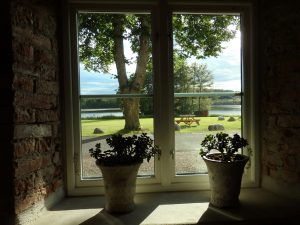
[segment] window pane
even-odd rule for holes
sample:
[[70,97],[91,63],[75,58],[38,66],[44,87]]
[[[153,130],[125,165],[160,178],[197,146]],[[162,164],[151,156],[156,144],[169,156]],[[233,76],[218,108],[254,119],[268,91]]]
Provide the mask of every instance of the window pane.
[[[88,150],[94,147],[96,143],[101,143],[101,148],[104,150],[109,148],[106,142],[106,138],[115,133],[120,133],[126,135],[135,134],[139,135],[140,131],[132,132],[124,130],[125,121],[122,110],[119,106],[121,105],[124,99],[120,98],[87,98],[81,97],[81,128],[82,148],[81,146],[82,154],[82,175],[84,178],[95,177],[101,177],[101,172],[95,165],[95,160],[90,157]],[[140,98],[140,121],[142,132],[146,132],[153,140],[153,117],[152,98]],[[154,161],[152,158],[149,163],[145,161],[141,166],[138,175],[143,176],[150,176],[154,175]],[[107,108],[109,104],[112,108]]]
[[[101,177],[101,173],[95,164],[95,159],[90,157],[88,150],[93,147],[100,141],[102,151],[110,149],[105,140],[113,134],[120,133],[125,135],[140,134],[144,132],[153,138],[153,113],[152,82],[151,29],[150,14],[96,13],[79,13],[78,18],[78,38],[80,73],[80,96],[81,124],[81,159],[82,177],[86,178]],[[154,176],[154,159],[149,162],[143,163],[138,174],[140,176]]]
[[[239,25],[240,16],[222,15],[196,14],[173,14],[173,50],[174,96],[175,150],[175,171],[176,175],[184,175],[206,173],[206,167],[199,154],[201,143],[205,135],[222,131],[230,134],[241,133],[242,119],[242,110],[241,97],[235,94],[241,92],[241,56]],[[218,48],[218,38],[224,39],[228,34],[228,41],[221,42]]]

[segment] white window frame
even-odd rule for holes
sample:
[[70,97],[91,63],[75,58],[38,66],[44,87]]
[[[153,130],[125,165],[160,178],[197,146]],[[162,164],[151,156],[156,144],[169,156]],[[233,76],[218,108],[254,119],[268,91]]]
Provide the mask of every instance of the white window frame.
[[242,83],[243,101],[242,113],[243,135],[248,140],[252,150],[251,161],[251,168],[244,174],[242,187],[257,187],[259,178],[258,137],[257,129],[258,119],[258,110],[256,106],[257,96],[257,83],[254,68],[254,49],[253,20],[252,15],[253,11],[251,2],[243,2],[242,4],[218,3],[195,1],[189,3],[177,1],[158,1],[160,0],[131,2],[114,3],[100,0],[96,2],[88,3],[81,1],[70,1],[65,5],[64,16],[64,59],[64,90],[65,132],[67,191],[68,195],[92,195],[104,193],[103,180],[88,180],[81,181],[80,177],[79,152],[80,141],[79,98],[79,74],[77,50],[76,25],[76,15],[77,11],[130,12],[151,12],[154,18],[152,30],[159,39],[153,41],[153,58],[155,87],[153,95],[155,107],[154,112],[154,128],[155,142],[162,148],[163,152],[159,162],[155,164],[155,178],[138,178],[137,183],[137,192],[151,192],[185,190],[205,190],[209,188],[208,175],[188,176],[175,176],[174,162],[170,154],[174,148],[174,128],[173,103],[174,97],[172,77],[173,69],[172,61],[171,20],[172,12],[195,13],[226,13],[230,14],[237,13],[241,14],[242,52],[241,60],[243,75]]

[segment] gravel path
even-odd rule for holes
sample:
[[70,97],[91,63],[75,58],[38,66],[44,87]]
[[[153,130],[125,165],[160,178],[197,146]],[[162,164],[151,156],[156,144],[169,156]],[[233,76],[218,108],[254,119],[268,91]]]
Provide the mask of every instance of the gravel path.
[[[205,173],[207,172],[206,166],[205,164],[199,155],[200,144],[204,137],[205,133],[176,133],[175,138],[176,151],[175,152],[175,170],[178,175],[184,174]],[[105,140],[106,137],[95,137],[93,138],[85,138],[82,142],[83,171],[83,177],[98,177],[100,173],[98,168],[95,165],[94,159],[90,157],[88,150],[94,147],[97,142],[100,142],[104,150],[108,147]],[[149,163],[145,162],[140,167],[138,175],[154,175],[154,160],[152,159]]]

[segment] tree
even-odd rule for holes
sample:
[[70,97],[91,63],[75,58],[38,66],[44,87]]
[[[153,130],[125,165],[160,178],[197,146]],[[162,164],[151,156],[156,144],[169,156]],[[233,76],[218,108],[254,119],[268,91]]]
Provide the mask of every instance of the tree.
[[[174,60],[174,92],[177,93],[188,93],[192,91],[192,85],[193,79],[192,75],[191,70],[185,59],[175,56],[173,60]],[[174,101],[175,114],[191,114],[193,110],[192,102],[192,98],[176,98]]]
[[[194,62],[190,65],[188,64],[186,60],[179,57],[174,57],[174,91],[178,93],[198,93],[202,92],[207,91],[207,89],[212,87],[213,83],[213,77],[211,71],[208,70],[207,65],[201,64]],[[197,105],[197,110],[200,111],[208,109],[211,103],[208,98],[204,97],[197,97],[198,101],[195,104],[194,101],[195,97],[188,97],[183,98],[179,98],[175,99],[175,112],[178,114],[190,114],[195,112],[194,106]]]
[[[196,92],[200,93],[207,90],[207,89],[212,87],[213,83],[213,76],[211,72],[211,71],[208,70],[207,65],[206,65],[194,63],[191,65],[191,69],[193,78],[193,91]],[[205,110],[207,110],[209,108],[210,102],[208,98],[206,97],[198,97],[197,108],[197,110],[200,114],[200,111]],[[202,105],[201,103],[202,101]]]
[[[78,18],[79,24],[79,57],[81,62],[87,70],[92,70],[96,72],[108,72],[111,65],[115,63],[117,71],[116,75],[119,85],[119,93],[124,94],[136,94],[141,93],[144,83],[148,64],[151,63],[151,30],[150,15],[144,14],[128,14],[80,13]],[[194,56],[199,59],[211,56],[216,56],[222,51],[221,42],[229,40],[235,36],[235,29],[228,29],[229,25],[238,26],[238,18],[234,16],[210,15],[195,15],[177,14],[173,16],[174,34],[174,39],[178,46],[174,51],[182,58],[186,58],[190,56]],[[125,119],[125,129],[134,130],[140,129],[139,116],[139,98],[127,98],[123,100],[123,111]],[[124,52],[124,41],[129,41],[132,52],[136,54],[136,58],[126,58]],[[136,68],[134,73],[128,76],[125,66],[132,63],[136,60]]]

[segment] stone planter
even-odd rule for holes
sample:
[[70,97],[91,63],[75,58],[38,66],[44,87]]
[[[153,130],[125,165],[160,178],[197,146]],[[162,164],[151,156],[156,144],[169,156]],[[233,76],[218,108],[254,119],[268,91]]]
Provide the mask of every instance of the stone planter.
[[220,208],[233,207],[237,207],[239,204],[239,197],[242,177],[245,165],[250,158],[241,154],[242,159],[237,161],[231,162],[222,162],[208,158],[205,155],[203,158],[207,166],[210,185],[211,191],[211,196],[210,203],[214,206]]
[[141,163],[136,164],[132,165],[112,166],[105,166],[96,164],[101,170],[104,179],[105,191],[105,210],[112,213],[126,213],[131,211],[135,208],[134,198],[136,190],[136,179],[139,168]]

